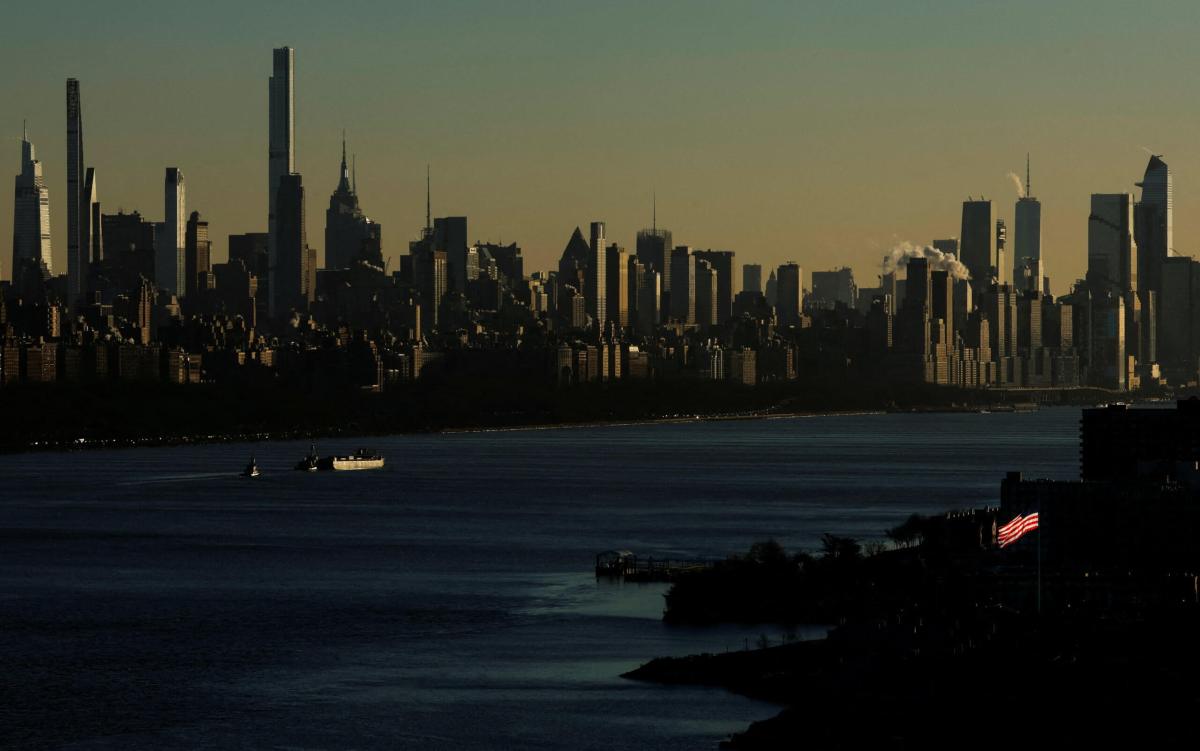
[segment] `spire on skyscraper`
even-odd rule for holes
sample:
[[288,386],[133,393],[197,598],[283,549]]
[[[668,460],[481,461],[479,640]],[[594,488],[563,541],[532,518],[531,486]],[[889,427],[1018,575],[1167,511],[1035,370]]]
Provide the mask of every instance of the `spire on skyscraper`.
[[1027,153],[1026,178],[1025,196],[1031,196],[1030,177],[1030,156],[1028,152]]
[[431,201],[430,178],[430,166],[427,162],[427,200],[426,223],[426,231],[427,233],[432,231],[431,217]]

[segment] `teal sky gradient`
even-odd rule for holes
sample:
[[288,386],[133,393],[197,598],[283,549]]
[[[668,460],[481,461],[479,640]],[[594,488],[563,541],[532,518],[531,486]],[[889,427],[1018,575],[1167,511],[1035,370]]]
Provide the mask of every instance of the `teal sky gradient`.
[[[632,248],[635,231],[650,224],[650,194],[657,189],[660,225],[671,228],[678,243],[735,250],[741,263],[799,261],[806,271],[851,264],[861,285],[873,284],[881,255],[896,242],[958,235],[960,204],[968,195],[991,197],[1011,227],[1015,193],[1005,173],[1023,170],[1025,151],[1033,153],[1033,191],[1043,203],[1043,250],[1056,294],[1084,271],[1089,194],[1135,190],[1147,158],[1142,146],[1163,154],[1175,174],[1176,250],[1195,253],[1200,111],[1194,79],[1200,64],[1200,3],[1180,2],[949,3],[644,2],[371,2],[43,3],[6,10],[0,33],[0,125],[8,181],[18,172],[20,121],[26,116],[49,182],[56,271],[65,272],[65,78],[81,78],[87,163],[96,168],[105,213],[124,207],[161,220],[163,168],[178,165],[187,176],[188,206],[208,218],[218,261],[224,258],[228,233],[266,230],[266,94],[273,46],[296,47],[297,169],[305,176],[310,243],[323,250],[324,209],[336,182],[342,127],[358,157],[358,191],[365,211],[384,225],[384,249],[394,264],[424,223],[424,167],[433,164],[434,215],[468,215],[472,239],[519,241],[531,270],[553,265],[575,226],[603,218],[610,237]],[[11,238],[12,200],[0,210],[0,237]],[[12,246],[4,246],[0,260],[7,277]]]

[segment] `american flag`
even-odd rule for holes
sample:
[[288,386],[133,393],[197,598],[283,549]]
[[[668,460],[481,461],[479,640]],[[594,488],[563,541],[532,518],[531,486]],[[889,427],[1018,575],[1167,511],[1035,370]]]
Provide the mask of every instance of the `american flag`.
[[1025,516],[1019,515],[1006,524],[999,528],[998,533],[999,546],[1004,547],[1015,542],[1028,532],[1038,529],[1039,519],[1038,511]]

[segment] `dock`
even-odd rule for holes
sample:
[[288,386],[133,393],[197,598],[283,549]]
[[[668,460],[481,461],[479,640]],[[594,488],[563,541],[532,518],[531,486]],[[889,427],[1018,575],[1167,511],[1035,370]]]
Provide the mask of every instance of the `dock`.
[[595,559],[595,574],[597,578],[619,579],[632,582],[670,582],[675,580],[679,575],[711,568],[713,563],[709,561],[701,561],[648,557],[642,558],[629,550],[599,552]]

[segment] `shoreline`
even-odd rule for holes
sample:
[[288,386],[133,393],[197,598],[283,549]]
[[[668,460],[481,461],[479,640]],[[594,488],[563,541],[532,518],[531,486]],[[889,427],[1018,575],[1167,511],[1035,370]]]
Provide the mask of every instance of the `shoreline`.
[[[401,430],[385,432],[326,430],[310,431],[270,431],[258,433],[241,433],[135,438],[82,438],[60,441],[32,441],[22,446],[0,446],[0,455],[45,452],[59,452],[168,447],[173,446],[337,439],[422,435],[445,435],[626,427],[716,422],[883,415],[893,413],[886,410],[868,410],[864,409],[770,413],[720,413],[704,415],[634,419],[561,422],[535,422],[493,427],[458,427],[423,430]],[[911,410],[911,413],[977,412],[973,409],[930,408]]]

